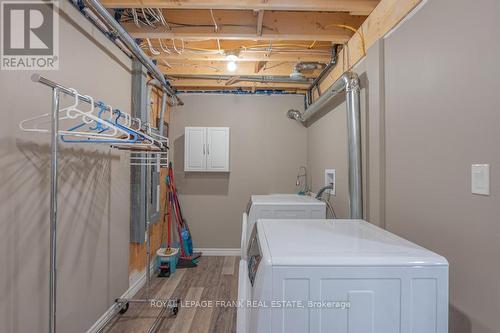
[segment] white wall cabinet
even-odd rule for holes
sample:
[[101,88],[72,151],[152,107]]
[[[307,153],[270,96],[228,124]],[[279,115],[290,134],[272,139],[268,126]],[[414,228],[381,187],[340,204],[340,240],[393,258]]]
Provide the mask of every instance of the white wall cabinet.
[[184,170],[188,172],[229,172],[229,127],[185,127],[185,157]]

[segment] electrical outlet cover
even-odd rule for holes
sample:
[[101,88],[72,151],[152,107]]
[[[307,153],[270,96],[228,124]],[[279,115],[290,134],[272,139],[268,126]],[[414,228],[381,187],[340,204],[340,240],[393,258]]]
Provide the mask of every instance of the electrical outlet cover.
[[471,168],[471,190],[473,194],[486,195],[490,195],[490,178],[489,180],[490,169],[489,164],[473,164]]
[[336,184],[335,173],[335,169],[325,169],[325,180],[324,185],[326,186],[333,183],[333,189],[331,190],[327,190],[327,192],[334,196],[336,195]]

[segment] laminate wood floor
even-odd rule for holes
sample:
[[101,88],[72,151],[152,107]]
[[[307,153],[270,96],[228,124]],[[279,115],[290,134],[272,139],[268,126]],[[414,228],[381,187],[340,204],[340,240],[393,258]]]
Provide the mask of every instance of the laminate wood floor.
[[[239,257],[201,257],[199,264],[196,268],[184,269],[178,269],[170,278],[160,278],[154,277],[152,281],[152,295],[159,299],[181,299],[182,305],[176,317],[167,312],[164,316],[156,332],[171,333],[229,333],[236,332],[236,307],[228,305],[231,301],[236,302],[238,286],[238,271]],[[134,333],[147,332],[162,309],[153,307],[149,304],[141,304],[133,303],[125,314],[117,316],[103,332],[110,333]],[[136,298],[143,298],[145,292],[143,288],[136,296]],[[207,306],[207,301],[213,301],[212,306]]]

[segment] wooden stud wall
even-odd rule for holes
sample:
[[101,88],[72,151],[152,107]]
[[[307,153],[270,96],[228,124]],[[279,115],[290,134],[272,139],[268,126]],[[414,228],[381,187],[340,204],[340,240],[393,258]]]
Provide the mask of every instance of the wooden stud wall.
[[[160,218],[159,222],[151,225],[152,232],[151,241],[151,251],[153,258],[157,250],[161,246],[162,238],[161,232],[163,227],[164,237],[166,242],[167,226],[164,207],[167,196],[167,190],[165,182],[165,178],[168,172],[168,168],[162,168],[160,176]],[[142,272],[146,266],[146,244],[130,243],[129,250],[129,276],[134,272]],[[161,91],[155,88],[154,87],[152,95],[152,114],[153,126],[159,126],[155,122],[158,117],[161,110]],[[167,103],[167,107],[164,122],[170,122],[170,108]]]

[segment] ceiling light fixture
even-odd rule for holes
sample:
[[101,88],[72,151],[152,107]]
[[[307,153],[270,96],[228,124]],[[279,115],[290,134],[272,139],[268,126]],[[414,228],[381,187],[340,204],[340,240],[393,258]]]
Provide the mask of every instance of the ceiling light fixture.
[[226,56],[226,60],[234,62],[238,60],[238,56],[235,54],[227,54]]
[[236,62],[240,59],[238,58],[239,54],[239,50],[228,50],[230,51],[225,51],[225,58],[228,62],[227,63],[227,70],[231,72],[234,72],[237,68],[237,64]]
[[227,66],[228,71],[233,72],[237,69],[237,65],[235,61],[228,61]]

